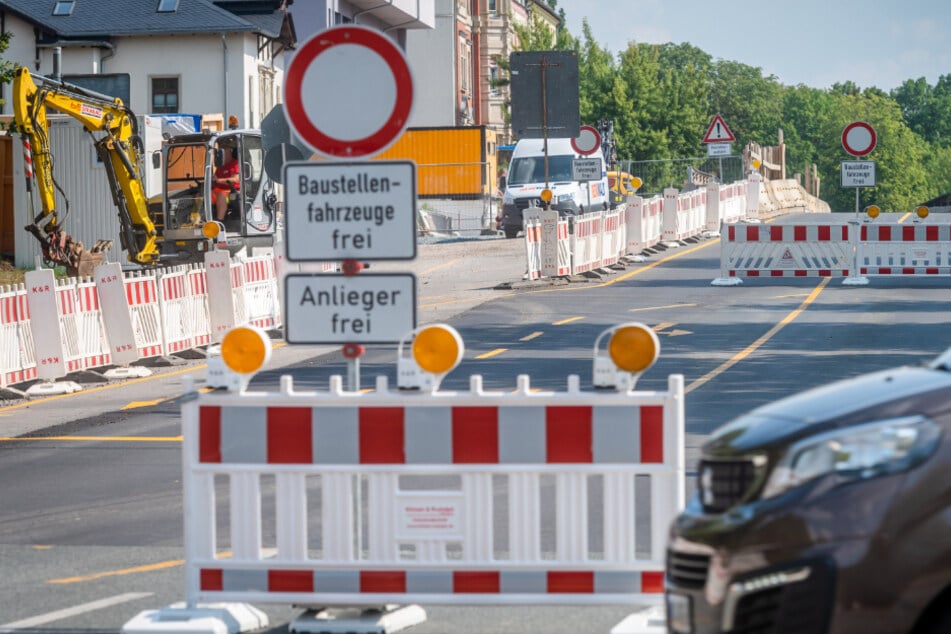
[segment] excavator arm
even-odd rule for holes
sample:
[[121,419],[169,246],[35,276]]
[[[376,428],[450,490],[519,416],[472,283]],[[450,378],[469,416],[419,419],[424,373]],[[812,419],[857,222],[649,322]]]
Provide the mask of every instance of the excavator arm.
[[[135,116],[121,101],[70,84],[31,74],[28,68],[22,67],[15,73],[13,87],[13,110],[18,130],[29,144],[41,210],[26,227],[42,244],[44,256],[48,261],[65,266],[70,274],[76,275],[82,265],[92,259],[82,245],[62,229],[69,212],[68,200],[54,179],[54,157],[50,146],[47,114],[50,110],[69,115],[81,122],[84,128],[93,138],[98,155],[104,164],[119,217],[121,241],[130,261],[151,266],[159,261],[158,233],[150,217],[141,174],[141,155],[143,150]],[[56,195],[58,189],[66,202],[63,214],[57,208]]]

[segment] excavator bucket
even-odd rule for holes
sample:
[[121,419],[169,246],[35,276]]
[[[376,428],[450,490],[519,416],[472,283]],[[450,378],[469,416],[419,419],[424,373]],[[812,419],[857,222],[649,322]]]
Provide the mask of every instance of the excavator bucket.
[[113,244],[111,240],[98,240],[94,246],[90,249],[86,250],[81,242],[74,243],[73,248],[73,256],[71,259],[71,264],[66,267],[68,276],[77,276],[81,278],[90,277],[93,275],[95,268],[104,262],[106,253],[110,250]]

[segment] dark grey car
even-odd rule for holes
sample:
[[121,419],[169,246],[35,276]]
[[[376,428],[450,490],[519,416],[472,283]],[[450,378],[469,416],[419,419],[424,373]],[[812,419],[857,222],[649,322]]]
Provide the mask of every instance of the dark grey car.
[[704,446],[698,470],[698,491],[671,528],[666,576],[668,632],[821,633],[951,633],[951,349],[927,366],[898,368],[873,373],[810,390],[752,411],[717,430]]

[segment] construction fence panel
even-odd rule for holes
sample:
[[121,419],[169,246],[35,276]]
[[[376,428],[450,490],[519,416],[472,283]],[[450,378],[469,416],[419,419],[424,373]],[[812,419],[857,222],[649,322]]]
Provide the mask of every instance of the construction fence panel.
[[0,291],[0,388],[37,378],[37,371],[27,295],[25,285],[6,286]]
[[671,375],[666,392],[581,392],[576,378],[567,391],[534,393],[526,387],[515,392],[482,392],[480,377],[471,377],[471,392],[419,393],[391,392],[381,376],[373,393],[343,393],[341,377],[334,377],[327,392],[295,392],[288,376],[280,393],[191,394],[183,405],[186,581],[189,603],[230,601],[332,606],[402,604],[619,604],[663,600],[666,529],[684,503],[683,377]]
[[860,275],[883,276],[946,276],[951,274],[951,225],[929,225],[917,223],[909,225],[884,225],[866,224],[861,226],[857,257],[857,270]]

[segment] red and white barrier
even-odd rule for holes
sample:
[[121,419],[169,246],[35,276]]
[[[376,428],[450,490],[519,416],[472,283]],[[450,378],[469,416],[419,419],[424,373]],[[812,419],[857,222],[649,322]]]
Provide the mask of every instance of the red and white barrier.
[[536,208],[528,208],[523,213],[523,228],[527,262],[526,279],[533,280],[540,279],[542,275],[542,259],[541,255],[542,243],[541,210]]
[[602,240],[603,212],[591,212],[571,218],[573,230],[570,241],[572,254],[571,273],[578,274],[594,270],[602,267]]
[[724,225],[721,243],[721,268],[720,277],[713,281],[713,285],[736,285],[742,282],[738,277],[847,277],[854,268],[854,244],[852,234],[855,225],[843,224],[811,225],[778,225],[745,224],[741,225]]
[[192,307],[191,296],[187,270],[184,266],[163,270],[158,280],[158,288],[160,292],[159,303],[161,308],[162,328],[162,339],[163,355],[175,354],[194,347],[192,324],[189,313]]
[[161,311],[156,276],[154,272],[145,273],[138,272],[125,276],[124,281],[126,296],[132,320],[132,324],[135,335],[136,348],[139,358],[149,358],[163,355],[163,341],[161,319]]
[[81,280],[75,285],[76,301],[76,327],[78,336],[81,365],[83,369],[92,369],[112,364],[112,357],[102,319],[102,314],[95,280],[91,279]]
[[270,256],[263,256],[246,259],[242,262],[244,283],[242,287],[246,309],[246,323],[267,330],[275,329],[281,326],[281,307],[277,286],[277,278],[274,258]]
[[5,387],[37,378],[37,368],[33,346],[32,328],[25,286],[18,285],[4,288],[0,293],[0,387]]
[[[188,603],[235,601],[329,606],[403,604],[625,604],[662,601],[666,529],[684,503],[684,424],[682,375],[671,375],[666,392],[581,392],[576,377],[570,377],[567,392],[531,392],[527,377],[519,377],[518,392],[483,392],[480,377],[472,377],[469,392],[414,393],[391,391],[381,376],[373,393],[342,392],[342,377],[333,377],[328,392],[295,392],[290,377],[283,378],[281,393],[197,394],[183,403],[186,586]],[[554,489],[555,503],[553,527],[543,522],[542,490]],[[261,509],[273,500],[275,512],[264,519],[274,540],[265,538]],[[646,480],[650,498],[638,499],[635,483]],[[227,478],[230,494],[222,498],[215,490]],[[589,538],[596,527],[604,537],[595,544]],[[222,523],[231,539],[219,540]],[[553,529],[556,539],[550,544],[543,537]],[[273,483],[273,493],[265,492],[264,482]],[[413,484],[405,476],[427,481]]]
[[915,223],[908,225],[865,224],[861,226],[859,248],[857,254],[857,271],[862,276],[951,276],[951,225],[930,225]]
[[661,238],[664,206],[664,199],[658,195],[647,200],[635,195],[627,204],[625,210],[625,218],[627,241],[626,252],[635,255],[658,244]]

